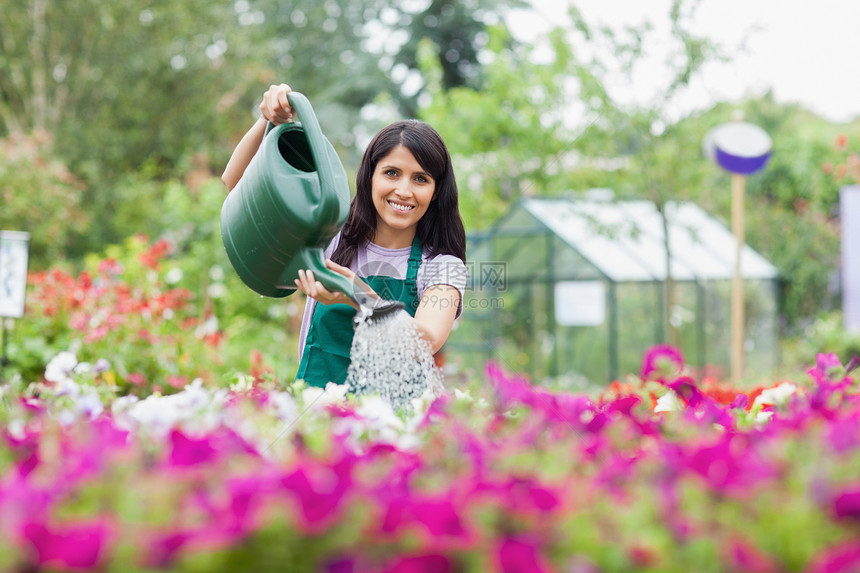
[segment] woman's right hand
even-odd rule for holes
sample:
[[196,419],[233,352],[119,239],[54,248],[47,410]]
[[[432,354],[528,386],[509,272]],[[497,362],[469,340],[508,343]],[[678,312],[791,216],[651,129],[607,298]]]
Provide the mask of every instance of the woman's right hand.
[[285,84],[271,85],[269,89],[264,93],[260,108],[263,118],[275,125],[279,125],[293,120],[294,115],[294,111],[290,105],[288,98],[288,94],[292,91],[289,85]]

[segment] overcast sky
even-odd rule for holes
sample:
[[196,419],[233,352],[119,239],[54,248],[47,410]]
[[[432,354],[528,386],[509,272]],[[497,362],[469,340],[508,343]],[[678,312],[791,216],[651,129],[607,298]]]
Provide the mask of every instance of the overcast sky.
[[[832,121],[841,122],[860,116],[860,0],[701,0],[696,19],[697,31],[733,49],[747,36],[746,50],[730,63],[709,66],[694,89],[681,105],[681,113],[707,107],[718,101],[732,101],[747,95],[759,95],[771,87],[778,101],[800,103]],[[638,23],[647,18],[658,24],[666,24],[669,0],[576,0],[575,4],[592,25],[599,23],[617,25]],[[537,10],[530,14],[518,13],[511,21],[512,28],[518,37],[538,41],[550,23],[564,22],[565,0],[532,0]],[[635,78],[635,93],[647,94],[649,89],[660,84],[650,79],[659,75],[646,73]]]

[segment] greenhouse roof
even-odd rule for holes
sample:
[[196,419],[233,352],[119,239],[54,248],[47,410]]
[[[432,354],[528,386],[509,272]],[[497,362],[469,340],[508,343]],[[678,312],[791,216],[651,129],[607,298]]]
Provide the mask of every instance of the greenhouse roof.
[[[666,280],[666,269],[663,223],[654,203],[642,200],[628,201],[598,201],[555,199],[523,199],[519,205],[588,260],[609,279],[617,282]],[[676,280],[715,280],[730,279],[734,276],[735,254],[735,238],[728,228],[696,205],[688,202],[670,202],[666,207],[669,228],[672,277]],[[744,245],[741,258],[741,274],[748,279],[776,279],[779,272],[771,263],[748,246]]]

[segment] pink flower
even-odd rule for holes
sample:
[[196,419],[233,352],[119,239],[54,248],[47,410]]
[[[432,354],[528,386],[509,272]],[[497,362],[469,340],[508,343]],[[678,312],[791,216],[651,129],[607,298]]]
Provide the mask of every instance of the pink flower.
[[668,385],[678,396],[684,400],[689,407],[695,408],[701,404],[705,398],[702,393],[691,378],[684,376],[668,384]]
[[183,531],[174,531],[158,536],[149,544],[146,559],[146,564],[153,567],[162,568],[167,568],[179,554],[179,553],[186,545],[193,535],[189,532]]
[[850,519],[860,523],[860,486],[854,486],[844,490],[833,498],[832,505],[833,512],[837,518]]
[[486,374],[497,395],[502,406],[507,406],[518,404],[529,403],[533,393],[533,388],[529,382],[521,378],[508,376],[503,369],[493,362],[489,362],[486,366]]
[[776,476],[778,472],[776,465],[762,458],[750,436],[745,436],[740,434],[726,433],[718,438],[714,444],[700,446],[690,453],[687,464],[687,468],[700,475],[711,488],[722,493],[744,495],[752,494],[752,487]]
[[733,540],[729,543],[728,550],[728,561],[730,565],[730,569],[739,573],[774,573],[780,570],[776,563],[766,554],[756,547],[743,539],[738,538]]
[[832,419],[827,430],[828,442],[833,451],[840,453],[848,453],[856,449],[860,444],[860,411],[855,410],[846,416],[839,416]]
[[684,363],[684,359],[680,349],[674,347],[669,345],[658,345],[650,348],[645,355],[640,370],[640,378],[647,380],[656,380],[665,383],[667,380],[676,378],[681,373]]
[[281,486],[292,494],[300,509],[301,525],[311,533],[322,531],[331,523],[336,521],[343,509],[345,498],[353,486],[352,475],[353,463],[352,459],[342,459],[329,466],[310,461],[305,463],[305,467],[301,467],[281,479]]
[[114,276],[120,275],[124,272],[124,268],[122,264],[114,258],[108,257],[99,262],[97,270],[99,274]]
[[846,375],[846,371],[837,355],[833,353],[819,353],[816,357],[816,366],[808,372],[819,384],[825,384],[828,382],[840,382]]
[[538,543],[533,539],[522,536],[520,537],[506,537],[498,546],[496,555],[498,572],[506,573],[545,573],[551,570],[540,554]]
[[410,556],[400,558],[384,571],[387,573],[448,573],[454,571],[454,566],[446,556],[437,554],[430,554],[426,555]]
[[558,492],[543,486],[534,478],[521,478],[512,476],[501,489],[502,497],[500,504],[509,507],[512,511],[548,513],[560,507],[560,496]]
[[200,439],[194,439],[187,436],[179,430],[174,429],[170,435],[171,449],[169,459],[170,465],[176,467],[192,466],[210,462],[218,457],[218,450],[212,445],[211,441],[208,437]]
[[99,519],[94,521],[60,525],[50,527],[39,523],[29,523],[24,528],[24,537],[32,544],[37,556],[37,564],[74,569],[89,570],[96,568],[105,557],[109,540],[112,536],[111,528],[105,519]]
[[851,540],[826,548],[813,558],[806,569],[807,573],[850,573],[860,568],[860,541],[855,540]]
[[177,389],[181,389],[185,387],[188,382],[188,378],[185,376],[168,375],[167,380],[168,385],[172,387]]
[[11,448],[19,474],[24,477],[34,470],[41,463],[41,459],[39,455],[39,445],[41,438],[41,431],[32,428],[30,424],[23,428],[20,435],[14,435],[4,428],[2,434],[6,442]]
[[139,386],[146,384],[146,380],[145,376],[141,373],[135,372],[131,372],[126,377],[126,381],[131,384]]
[[382,532],[389,534],[394,534],[409,526],[416,524],[422,526],[422,531],[432,538],[447,538],[464,536],[466,532],[456,507],[449,499],[425,497],[415,494],[394,497],[387,503],[384,516],[380,527]]

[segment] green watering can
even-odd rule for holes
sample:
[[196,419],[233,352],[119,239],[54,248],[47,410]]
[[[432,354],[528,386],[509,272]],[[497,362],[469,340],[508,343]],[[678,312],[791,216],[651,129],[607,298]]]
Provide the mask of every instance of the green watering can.
[[346,173],[332,145],[324,136],[308,99],[300,93],[290,92],[287,99],[301,121],[278,125],[268,124],[262,143],[236,186],[226,197],[221,209],[221,227],[222,237],[230,262],[244,283],[261,296],[283,297],[295,292],[299,270],[312,270],[316,279],[331,291],[341,292],[354,299],[361,309],[359,317],[380,316],[403,307],[402,303],[382,300],[367,293],[363,283],[353,281],[325,267],[324,249],[347,219],[350,197]]

